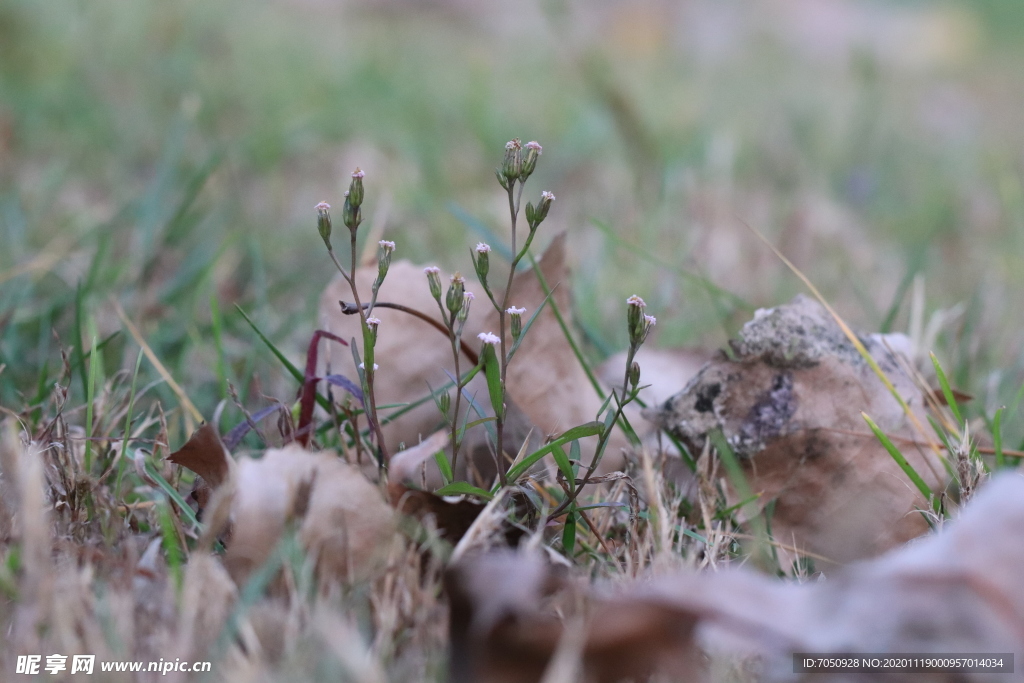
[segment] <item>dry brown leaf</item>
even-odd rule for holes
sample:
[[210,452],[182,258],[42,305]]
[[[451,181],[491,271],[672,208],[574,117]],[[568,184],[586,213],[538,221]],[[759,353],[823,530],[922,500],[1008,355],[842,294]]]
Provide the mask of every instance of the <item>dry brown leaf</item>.
[[[451,606],[451,668],[455,682],[524,683],[540,681],[567,626],[566,613],[582,620],[584,637],[579,654],[586,681],[609,682],[657,671],[671,672],[674,680],[703,680],[703,672],[694,657],[697,645],[717,657],[738,661],[752,654],[761,658],[761,681],[848,681],[849,675],[817,672],[802,678],[794,674],[792,653],[1012,653],[1024,647],[1024,593],[1018,571],[1024,563],[1024,476],[1007,472],[984,486],[959,518],[937,534],[870,561],[853,564],[816,583],[800,585],[737,568],[701,573],[691,572],[618,587],[614,593],[592,589],[582,591],[535,555],[505,552],[471,558],[452,568],[445,579]],[[946,681],[1011,680],[986,674],[914,675],[913,680]]]
[[311,453],[294,444],[281,449],[269,449],[260,460],[244,458],[238,463],[236,491],[232,506],[233,530],[224,561],[233,578],[240,583],[269,557],[289,522],[298,525],[300,537],[308,550],[316,554],[321,575],[350,580],[367,577],[376,566],[395,528],[394,514],[377,488],[355,468],[341,461],[331,452]]
[[220,486],[228,477],[233,461],[224,446],[216,427],[210,422],[199,427],[181,448],[168,456],[166,460],[187,468],[202,477],[213,488]]
[[[788,305],[758,312],[744,327],[739,339],[731,342],[735,358],[722,355],[707,365],[685,388],[658,408],[644,414],[680,439],[694,452],[700,452],[709,433],[719,428],[742,463],[752,491],[761,494],[760,504],[776,501],[772,524],[776,539],[841,563],[876,555],[927,531],[928,525],[916,509],[927,509],[927,504],[865,424],[860,412],[866,412],[886,433],[912,445],[917,437],[902,409],[821,305],[801,295]],[[864,338],[864,343],[922,424],[926,424],[924,395],[897,360],[881,337]],[[902,448],[906,458],[935,491],[945,483],[943,468],[935,456],[923,445]]]

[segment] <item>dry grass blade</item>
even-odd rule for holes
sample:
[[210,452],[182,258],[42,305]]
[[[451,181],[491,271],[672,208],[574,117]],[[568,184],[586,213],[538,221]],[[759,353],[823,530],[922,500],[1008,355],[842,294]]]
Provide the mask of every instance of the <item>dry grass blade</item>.
[[133,338],[143,351],[154,367],[178,398],[179,402],[195,423],[202,423],[205,419],[189,398],[186,393],[174,379],[147,343],[137,328],[126,315],[119,302],[112,300],[112,304],[118,316]]

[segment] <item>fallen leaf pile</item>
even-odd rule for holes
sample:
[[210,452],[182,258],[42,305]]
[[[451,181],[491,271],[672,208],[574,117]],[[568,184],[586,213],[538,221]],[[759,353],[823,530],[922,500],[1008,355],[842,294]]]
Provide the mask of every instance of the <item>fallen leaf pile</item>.
[[[872,556],[924,533],[929,528],[923,516],[913,511],[928,508],[925,500],[866,425],[861,413],[869,415],[900,447],[911,465],[935,491],[945,485],[944,469],[898,403],[823,306],[802,294],[786,305],[759,311],[731,344],[731,355],[721,353],[679,392],[645,415],[660,427],[677,436],[695,455],[701,452],[710,435],[719,430],[740,461],[749,484],[762,506],[775,501],[771,523],[775,539],[840,563]],[[904,370],[906,361],[898,358],[901,335],[874,335],[860,339],[922,425],[927,425],[924,393]]]
[[[938,533],[872,560],[852,564],[814,583],[800,585],[739,568],[661,576],[648,581],[593,588],[535,554],[509,551],[468,558],[448,571],[446,582],[451,604],[451,679],[457,683],[525,683],[553,679],[553,670],[568,676],[557,679],[607,683],[660,671],[677,681],[707,681],[716,663],[745,662],[752,671],[745,680],[830,682],[868,679],[820,672],[803,676],[793,673],[792,653],[1019,653],[1024,647],[1024,593],[1018,569],[1024,564],[1024,477],[1011,472],[992,479],[965,508],[961,516]],[[951,674],[913,674],[913,681],[973,681],[1020,680],[1021,674]],[[871,680],[908,680],[908,674],[870,676]]]

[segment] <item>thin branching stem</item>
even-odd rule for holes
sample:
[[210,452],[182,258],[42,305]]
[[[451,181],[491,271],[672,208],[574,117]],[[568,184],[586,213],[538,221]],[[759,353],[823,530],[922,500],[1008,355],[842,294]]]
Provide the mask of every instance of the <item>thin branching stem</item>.
[[[373,364],[364,364],[364,371],[367,387],[367,394],[364,398],[364,407],[368,422],[377,440],[378,449],[380,454],[379,465],[386,466],[390,458],[377,415],[374,391],[374,375]],[[362,329],[367,330],[367,313],[362,306],[354,276],[357,265],[357,234],[355,230],[350,230],[350,242],[351,266],[348,271],[341,265],[332,248],[328,244],[328,253],[343,277],[349,285],[360,319]]]

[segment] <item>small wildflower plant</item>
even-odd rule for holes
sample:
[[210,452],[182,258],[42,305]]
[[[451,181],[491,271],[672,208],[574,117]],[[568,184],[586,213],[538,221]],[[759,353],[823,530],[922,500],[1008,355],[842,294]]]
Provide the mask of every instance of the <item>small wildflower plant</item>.
[[[372,316],[380,287],[386,278],[396,246],[393,241],[383,240],[378,241],[378,273],[371,287],[371,296],[367,305],[362,303],[355,279],[357,263],[357,234],[362,221],[361,208],[365,194],[363,183],[365,172],[358,168],[352,174],[349,188],[346,192],[342,213],[344,224],[349,232],[349,264],[347,268],[341,263],[335,253],[332,242],[333,229],[329,204],[322,202],[316,206],[319,233],[333,262],[351,289],[355,308],[360,318],[362,331],[362,359],[358,358],[359,350],[354,347],[365,413],[377,445],[377,459],[380,467],[386,467],[389,457],[377,412],[374,390],[374,377],[379,367],[374,361],[374,349],[381,320]],[[361,442],[357,426],[353,424],[353,434],[358,449]]]
[[[527,455],[518,443],[508,443],[506,427],[508,415],[507,370],[533,322],[547,304],[547,299],[524,321],[528,310],[512,300],[513,278],[520,263],[529,256],[532,243],[557,197],[550,191],[542,191],[535,205],[531,200],[522,206],[525,185],[536,168],[543,150],[540,144],[513,139],[506,144],[503,161],[494,174],[507,196],[509,215],[509,239],[512,257],[507,269],[496,275],[491,258],[493,247],[481,242],[470,249],[474,270],[483,295],[497,313],[497,328],[478,333],[479,351],[472,368],[464,368],[467,346],[462,334],[477,295],[466,289],[467,279],[457,271],[449,276],[446,288],[438,266],[423,268],[429,291],[436,304],[440,323],[432,323],[449,338],[455,371],[448,389],[431,392],[450,433],[448,450],[434,455],[446,485],[437,493],[475,493],[487,498],[503,487],[515,485],[542,459],[550,454],[558,466],[561,491],[552,491],[557,502],[547,515],[548,522],[565,516],[563,546],[572,550],[576,520],[587,520],[576,499],[594,479],[614,429],[622,428],[634,446],[640,443],[624,415],[625,406],[636,400],[640,389],[640,368],[634,357],[657,322],[654,316],[647,314],[645,301],[635,294],[625,301],[629,347],[622,385],[610,392],[594,421],[570,428]],[[378,445],[382,466],[386,466],[388,456],[380,431],[373,391],[374,376],[378,368],[372,357],[381,321],[372,315],[378,292],[390,265],[395,243],[384,239],[378,243],[378,271],[368,303],[362,304],[354,279],[356,234],[361,220],[360,209],[364,194],[362,170],[355,171],[345,200],[344,221],[350,233],[350,264],[347,269],[337,258],[332,247],[329,205],[317,205],[319,230],[332,259],[351,289],[355,303],[347,313],[359,313],[363,331],[362,360],[358,362],[367,418]],[[467,429],[486,422],[493,422],[489,443],[498,479],[489,492],[454,478]],[[493,414],[468,422],[469,410],[463,410],[467,384],[483,371]],[[593,456],[587,465],[582,465],[578,440],[598,436]],[[394,304],[380,303],[393,308],[402,308]],[[423,318],[422,312],[407,311]],[[510,453],[520,452],[515,460]]]

